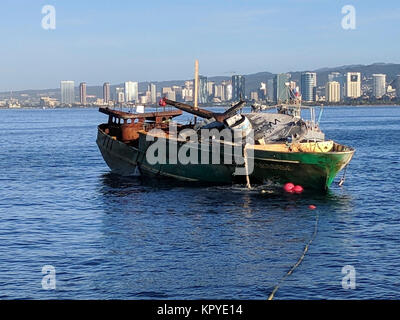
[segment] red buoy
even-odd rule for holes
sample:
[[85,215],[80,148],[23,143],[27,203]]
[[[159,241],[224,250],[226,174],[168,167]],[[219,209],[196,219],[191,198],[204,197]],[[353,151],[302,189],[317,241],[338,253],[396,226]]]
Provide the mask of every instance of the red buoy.
[[315,210],[316,208],[316,206],[314,205],[309,205],[309,209],[311,210]]
[[285,192],[292,193],[293,193],[294,190],[293,190],[295,186],[293,185],[295,184],[288,182],[290,183],[286,183],[283,188]]
[[302,186],[298,185],[296,185],[292,190],[296,193],[302,193],[304,190]]

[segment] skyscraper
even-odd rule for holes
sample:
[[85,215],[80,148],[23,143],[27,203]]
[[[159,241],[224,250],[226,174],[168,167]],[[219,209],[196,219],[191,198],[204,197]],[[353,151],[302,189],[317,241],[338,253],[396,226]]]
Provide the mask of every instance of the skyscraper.
[[284,102],[289,100],[290,98],[289,83],[291,75],[289,74],[284,73],[280,74],[277,74],[274,79],[274,90],[275,88],[274,95],[274,101],[278,102]]
[[233,75],[232,78],[232,99],[234,100],[245,99],[245,77],[241,75]]
[[258,90],[258,98],[261,100],[265,100],[266,98],[267,89],[267,85],[266,82],[261,82],[260,84],[260,88]]
[[330,81],[326,83],[326,101],[331,102],[339,102],[340,100],[340,83],[336,81]]
[[108,104],[110,100],[110,84],[107,82],[103,84],[103,98],[104,104]]
[[138,102],[138,82],[128,81],[126,82],[125,83],[125,102],[134,102],[132,101]]
[[207,103],[208,101],[208,96],[207,81],[207,77],[203,76],[199,76],[198,78],[199,82],[198,101],[200,103]]
[[229,101],[232,100],[233,93],[233,89],[232,85],[230,81],[229,81],[225,83],[225,99]]
[[301,90],[302,100],[308,102],[314,102],[316,99],[316,82],[317,84],[316,77],[316,73],[310,72],[306,72],[301,74],[301,82],[300,87],[301,85]]
[[328,82],[331,82],[335,81],[339,83],[340,87],[340,99],[342,99],[344,95],[345,89],[345,76],[338,72],[331,72],[328,76]]
[[150,93],[150,102],[151,104],[155,104],[157,102],[156,89],[156,85],[152,83],[151,82],[148,86],[148,90]]
[[225,86],[223,84],[219,84],[214,86],[215,91],[214,93],[214,97],[221,100],[221,101],[225,101],[226,99],[225,90]]
[[384,74],[373,74],[373,96],[376,98],[380,99],[386,92],[386,75]]
[[86,90],[87,86],[85,82],[81,82],[83,83],[80,83],[79,89],[80,93],[80,104],[84,106],[85,105],[87,104],[86,97]]
[[354,99],[359,98],[361,95],[361,73],[357,72],[348,72],[346,75],[346,82],[345,86],[346,90],[346,97]]
[[75,100],[74,81],[68,81],[64,80],[66,81],[61,81],[60,85],[61,89],[61,104],[72,104],[76,101]]
[[114,90],[116,90],[116,94],[115,99],[117,102],[117,103],[121,103],[125,102],[125,99],[124,88],[118,87]]
[[397,74],[395,83],[396,89],[396,94],[399,99],[400,97],[400,75],[398,75]]
[[208,95],[210,98],[212,97],[214,92],[214,88],[215,82],[208,81],[207,83],[207,87]]
[[274,83],[274,79],[268,79],[267,82],[267,100],[271,102],[275,101],[274,100],[275,92]]

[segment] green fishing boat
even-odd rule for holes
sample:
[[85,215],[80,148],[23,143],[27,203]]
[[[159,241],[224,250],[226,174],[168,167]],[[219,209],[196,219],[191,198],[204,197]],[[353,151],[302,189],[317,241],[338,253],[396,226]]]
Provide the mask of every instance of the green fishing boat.
[[[170,178],[179,180],[212,184],[229,184],[234,182],[263,183],[267,181],[282,183],[291,182],[309,189],[327,190],[338,173],[349,164],[355,149],[325,139],[323,134],[317,127],[286,111],[275,113],[264,113],[236,114],[244,105],[243,101],[222,113],[214,113],[208,110],[197,108],[163,98],[163,104],[168,104],[182,110],[165,111],[139,114],[118,111],[106,108],[99,110],[109,116],[109,122],[99,126],[97,142],[103,157],[113,172],[124,175],[139,174],[145,176]],[[218,141],[220,148],[216,157],[211,141],[203,142],[201,138],[193,140],[181,136],[182,132],[189,129],[197,133],[205,128],[216,130],[229,129],[240,133],[242,140],[233,142],[213,137],[212,142]],[[181,115],[184,110],[206,120],[192,124],[183,124],[177,123],[171,127],[172,118]],[[149,161],[149,150],[154,149],[154,143],[164,147],[158,155],[163,161]],[[191,154],[192,161],[179,159],[178,154],[182,147],[186,149],[185,154]],[[245,161],[239,161],[231,149],[243,147],[241,155]],[[250,143],[244,142],[250,126],[255,133]],[[247,163],[252,163],[252,171],[245,167]],[[237,174],[238,169],[242,169],[242,174]],[[286,141],[289,136],[292,142]]]

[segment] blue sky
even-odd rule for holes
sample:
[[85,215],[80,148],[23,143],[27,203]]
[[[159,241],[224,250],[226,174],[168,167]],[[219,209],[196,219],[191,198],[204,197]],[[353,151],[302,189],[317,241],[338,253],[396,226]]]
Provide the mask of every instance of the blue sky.
[[[350,64],[381,62],[400,63],[400,4],[398,0],[377,1],[373,0],[262,0],[192,0],[103,1],[67,0],[57,1],[1,0],[0,15],[0,91],[30,89],[57,88],[61,79],[85,81],[90,85],[98,85],[104,82],[119,83],[127,80],[148,81],[192,78],[194,61],[197,57],[200,62],[200,73],[209,76],[253,73],[262,71],[279,72],[306,70]],[[349,4],[356,8],[356,30],[345,30],[341,27],[342,7]],[[41,28],[42,12],[43,5],[53,5],[56,10],[56,30],[45,30]]]

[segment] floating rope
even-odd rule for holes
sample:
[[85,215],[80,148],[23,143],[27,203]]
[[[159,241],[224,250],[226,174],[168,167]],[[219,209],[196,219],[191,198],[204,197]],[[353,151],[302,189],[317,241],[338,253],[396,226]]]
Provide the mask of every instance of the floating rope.
[[269,294],[268,300],[272,300],[273,299],[275,294],[281,285],[285,280],[285,279],[291,275],[294,271],[301,263],[305,257],[307,252],[308,252],[309,247],[316,236],[318,228],[319,215],[317,212],[315,223],[314,231],[312,236],[310,240],[305,247],[301,256],[298,260],[284,276],[280,281],[274,288],[270,295]]
[[251,189],[251,187],[248,169],[248,160],[247,151],[248,143],[246,143],[244,147],[244,163],[246,174],[246,187],[249,189]]
[[340,187],[344,184],[346,177],[346,173],[348,165],[346,165],[344,169],[344,171],[343,175],[338,184]]

